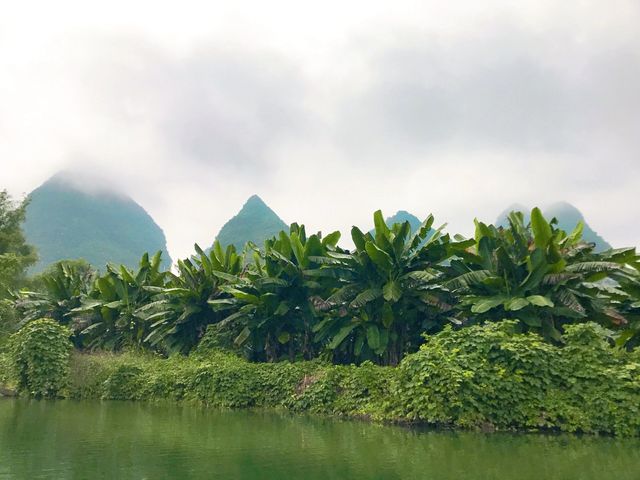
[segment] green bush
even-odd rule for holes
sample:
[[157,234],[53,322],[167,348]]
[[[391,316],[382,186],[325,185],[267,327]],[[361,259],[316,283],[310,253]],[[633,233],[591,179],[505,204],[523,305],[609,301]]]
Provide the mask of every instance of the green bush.
[[382,407],[390,393],[389,388],[393,379],[395,370],[390,367],[379,367],[367,361],[359,366],[327,366],[305,377],[291,403],[291,407],[296,410],[333,415],[382,419]]
[[16,317],[15,310],[12,304],[9,300],[4,299],[0,299],[0,348],[4,345],[10,334],[14,331],[16,323]]
[[207,356],[185,357],[177,355],[168,359],[163,359],[154,356],[127,353],[122,355],[106,354],[74,354],[71,364],[71,381],[69,389],[70,396],[77,398],[92,398],[128,400],[157,400],[164,399],[192,401],[218,407],[283,407],[291,398],[306,372],[315,367],[314,362],[266,364],[252,364],[231,354],[211,351]]
[[551,345],[536,334],[512,334],[517,322],[505,321],[498,324],[472,327],[455,331],[449,328],[428,340],[420,351],[405,358],[400,367],[389,407],[391,416],[408,421],[471,428],[510,429],[555,429],[572,432],[603,433],[622,435],[638,435],[640,431],[640,367],[636,357],[608,346],[606,331],[594,323],[567,326],[561,347]]
[[115,368],[104,383],[104,392],[103,397],[115,400],[126,400],[135,399],[138,395],[142,385],[144,372],[143,369],[136,365],[130,365],[124,364]]
[[15,317],[14,310],[11,304],[8,300],[0,300],[0,385],[4,384],[11,383],[11,376],[12,372],[11,363],[11,356],[8,350],[7,342],[11,333],[14,329],[15,325]]
[[188,357],[177,356],[166,359],[146,354],[76,354],[72,357],[69,395],[74,398],[146,400],[178,400],[218,407],[247,408],[284,408],[294,411],[336,416],[364,418],[380,421],[427,424],[460,428],[498,430],[550,430],[640,436],[640,354],[611,348],[606,331],[594,323],[569,326],[562,339],[562,346],[554,346],[535,333],[516,334],[514,320],[457,330],[448,329],[428,339],[420,351],[405,358],[398,368],[382,367],[366,362],[359,366],[338,366],[312,362],[251,363],[235,355],[214,349]]
[[6,352],[0,351],[0,385],[10,383],[11,379],[11,372],[12,368],[11,363],[11,356]]
[[69,339],[71,333],[69,329],[50,319],[41,319],[30,322],[11,337],[13,365],[19,390],[36,397],[57,397],[67,384],[69,369],[69,357],[71,346]]
[[234,322],[234,325],[221,327],[220,323],[213,324],[208,326],[203,336],[195,349],[191,353],[191,355],[201,356],[205,356],[217,351],[222,351],[243,353],[234,343],[235,338],[244,327],[237,322]]

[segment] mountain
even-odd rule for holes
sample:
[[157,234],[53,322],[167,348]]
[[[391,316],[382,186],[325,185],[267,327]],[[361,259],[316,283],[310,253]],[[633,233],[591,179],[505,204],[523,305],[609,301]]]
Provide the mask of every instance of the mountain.
[[604,251],[613,247],[594,231],[586,222],[581,212],[574,206],[566,202],[558,202],[544,210],[545,217],[550,219],[554,217],[558,220],[558,227],[563,230],[570,232],[574,229],[578,222],[582,221],[584,223],[583,236],[584,240],[591,243],[595,243],[596,246],[595,251]]
[[247,242],[251,241],[259,246],[261,246],[265,239],[275,236],[282,230],[288,231],[288,226],[271,208],[267,206],[261,198],[256,195],[252,195],[247,201],[237,215],[230,219],[221,229],[216,238],[222,245],[226,246],[231,244],[235,245],[238,250],[242,250]]
[[[410,222],[411,233],[415,233],[422,223],[422,221],[412,214],[404,210],[398,210],[395,214],[391,216],[386,218],[385,223],[389,227],[395,223],[403,223],[406,221]],[[375,228],[369,231],[373,235],[375,235]]]
[[24,229],[27,241],[38,249],[39,261],[32,269],[32,273],[40,272],[53,262],[65,259],[83,258],[98,269],[103,269],[107,262],[135,267],[145,252],[154,253],[160,249],[163,253],[163,266],[170,267],[172,261],[167,253],[165,234],[144,209],[129,197],[105,190],[98,193],[87,193],[73,184],[66,176],[56,175],[32,192],[29,196],[30,202],[27,208]]
[[509,226],[508,217],[510,213],[514,211],[521,212],[524,214],[525,223],[528,223],[530,219],[530,209],[523,205],[515,203],[511,205],[498,215],[496,220],[495,225],[499,227],[505,227],[505,228]]
[[412,233],[415,233],[422,223],[422,221],[412,214],[403,210],[401,210],[392,216],[387,218],[385,221],[388,226],[392,225],[395,223],[403,223],[407,221],[410,223]]
[[[577,223],[581,221],[584,223],[583,236],[584,240],[591,243],[595,243],[596,246],[595,251],[603,251],[611,248],[611,245],[607,242],[590,227],[579,210],[574,206],[567,202],[558,202],[543,210],[543,215],[549,220],[555,217],[558,221],[558,227],[563,230],[569,233],[576,227]],[[525,217],[525,223],[529,221],[530,213],[530,209],[520,204],[514,204],[501,213],[496,220],[496,226],[508,226],[507,216],[512,211],[520,211],[524,213]]]

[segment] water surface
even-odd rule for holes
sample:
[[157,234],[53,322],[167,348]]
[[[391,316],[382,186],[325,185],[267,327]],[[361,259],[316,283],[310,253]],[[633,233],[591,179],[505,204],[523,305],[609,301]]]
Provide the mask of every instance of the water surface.
[[467,479],[472,480],[507,479],[593,479],[640,480],[640,441],[592,437],[432,432],[270,412],[225,411],[189,406],[120,402],[99,402],[0,400],[0,479],[382,479]]

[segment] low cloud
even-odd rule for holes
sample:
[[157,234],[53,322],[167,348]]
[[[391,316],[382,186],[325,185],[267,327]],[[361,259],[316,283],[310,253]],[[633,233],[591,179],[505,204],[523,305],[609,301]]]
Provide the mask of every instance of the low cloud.
[[406,36],[390,45],[379,46],[369,53],[367,87],[345,99],[336,130],[339,141],[358,158],[386,158],[390,155],[417,154],[425,155],[444,146],[473,149],[501,149],[515,152],[570,153],[591,156],[606,151],[615,152],[625,164],[636,154],[628,148],[640,146],[640,139],[634,133],[639,125],[640,91],[635,87],[640,81],[640,36],[636,41],[610,45],[584,43],[559,32],[546,32],[542,35],[497,24],[489,27],[490,35],[475,34],[452,40],[444,46],[429,36]]
[[635,31],[640,10],[635,2],[620,2],[618,10],[583,1],[577,9],[533,2],[522,10],[488,4],[485,16],[470,20],[461,9],[437,7],[442,21],[428,20],[431,4],[418,8],[410,1],[388,21],[378,4],[362,25],[356,8],[325,37],[320,24],[308,30],[292,20],[271,25],[273,38],[229,24],[229,29],[186,35],[177,49],[158,33],[132,27],[107,27],[93,31],[71,28],[43,35],[44,28],[0,37],[0,69],[11,74],[0,77],[0,151],[4,183],[15,193],[27,192],[60,169],[76,170],[86,186],[109,184],[138,200],[165,230],[173,258],[189,255],[194,241],[207,246],[221,226],[256,192],[287,221],[303,221],[313,229],[348,231],[353,223],[368,227],[373,209],[381,208],[389,215],[402,208],[422,217],[433,211],[439,221],[448,221],[452,232],[470,233],[474,216],[490,221],[509,204],[543,205],[566,199],[582,210],[590,224],[614,245],[640,244],[640,229],[630,219],[640,216],[636,190],[640,169],[640,38]]
[[161,155],[188,168],[218,169],[222,173],[248,172],[259,175],[267,174],[270,151],[286,136],[300,134],[311,120],[312,112],[305,110],[303,103],[308,94],[307,88],[295,66],[280,55],[268,52],[202,45],[184,55],[171,55],[158,47],[134,37],[126,41],[106,38],[85,53],[92,58],[86,61],[84,76],[88,79],[87,94],[89,98],[98,98],[95,108],[113,122],[134,127],[145,125],[161,150]]

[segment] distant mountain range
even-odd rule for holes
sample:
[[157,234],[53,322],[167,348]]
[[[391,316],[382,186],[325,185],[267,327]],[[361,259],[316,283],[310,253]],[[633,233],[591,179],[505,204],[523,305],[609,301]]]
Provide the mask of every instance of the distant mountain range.
[[235,245],[236,249],[240,251],[244,248],[245,244],[250,241],[259,246],[267,239],[277,235],[283,230],[288,231],[288,225],[269,207],[265,203],[259,196],[253,195],[248,199],[239,212],[222,227],[216,238],[223,245]]
[[39,272],[52,263],[60,260],[82,258],[98,269],[103,269],[107,262],[135,267],[145,252],[154,253],[160,249],[163,253],[163,266],[168,267],[172,264],[166,248],[166,240],[163,232],[146,211],[131,198],[113,192],[87,193],[77,188],[64,175],[56,175],[35,190],[30,195],[30,202],[27,208],[24,229],[28,242],[36,247],[39,255],[39,260],[32,270],[33,274]]
[[[135,267],[143,253],[163,251],[163,263],[166,268],[172,264],[167,252],[165,234],[145,210],[128,196],[104,190],[97,193],[88,193],[77,187],[62,175],[56,175],[32,192],[27,210],[24,230],[28,241],[38,249],[39,261],[32,269],[32,273],[40,272],[50,264],[59,260],[82,258],[101,270],[109,262]],[[288,225],[256,194],[248,199],[239,212],[222,227],[216,238],[224,245],[234,244],[238,250],[242,250],[248,241],[261,246],[265,239],[275,236],[282,230],[288,231]],[[588,225],[580,211],[569,203],[561,202],[548,207],[543,212],[547,218],[557,217],[559,227],[570,233],[579,221],[584,221],[583,239],[595,243],[598,252],[612,247]],[[416,216],[403,209],[386,219],[387,225],[408,221],[414,234],[422,222]],[[523,211],[528,222],[529,208],[514,203],[496,218],[496,225],[508,226],[507,216],[512,211]]]
[[[568,233],[572,231],[581,220],[584,224],[583,237],[585,241],[596,244],[595,251],[603,251],[611,248],[611,245],[593,230],[586,221],[582,213],[574,206],[567,202],[558,202],[543,210],[544,216],[548,219],[556,218],[558,221],[558,227]],[[508,214],[513,211],[519,211],[525,213],[525,221],[528,222],[530,209],[520,204],[514,204],[509,207],[499,215],[496,221],[496,226],[508,226]]]

